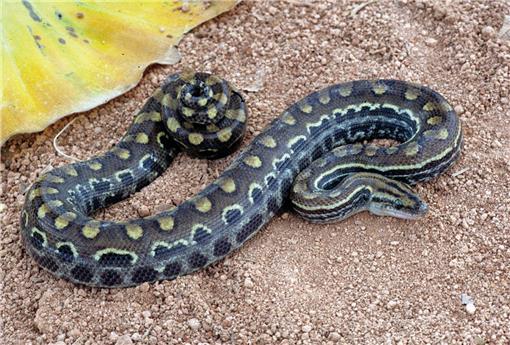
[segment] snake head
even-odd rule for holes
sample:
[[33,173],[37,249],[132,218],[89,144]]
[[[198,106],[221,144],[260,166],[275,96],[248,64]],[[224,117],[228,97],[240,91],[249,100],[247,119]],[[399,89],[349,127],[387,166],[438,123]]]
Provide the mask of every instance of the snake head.
[[404,219],[413,220],[424,216],[428,210],[427,204],[416,195],[408,185],[403,183],[392,180],[388,180],[390,181],[374,191],[372,194],[367,208],[373,214],[381,216],[390,216]]

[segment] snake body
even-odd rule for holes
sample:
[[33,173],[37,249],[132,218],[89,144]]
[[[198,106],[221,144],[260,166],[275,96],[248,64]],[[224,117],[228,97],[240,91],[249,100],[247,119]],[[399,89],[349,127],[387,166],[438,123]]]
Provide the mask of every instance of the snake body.
[[[311,220],[321,222],[343,219],[353,213],[368,209],[374,213],[408,218],[424,212],[425,206],[406,185],[430,179],[447,169],[460,156],[462,133],[459,120],[452,108],[442,96],[429,88],[395,80],[363,80],[334,85],[313,93],[288,108],[248,145],[219,178],[193,197],[175,208],[148,217],[121,222],[95,220],[89,216],[94,211],[125,198],[149,183],[162,173],[180,151],[185,150],[198,157],[220,157],[234,150],[242,138],[246,120],[246,110],[242,96],[225,81],[205,73],[184,73],[170,76],[143,107],[122,139],[110,150],[89,160],[61,166],[41,176],[28,191],[21,217],[22,234],[27,250],[41,266],[55,275],[80,284],[107,287],[125,287],[158,280],[169,279],[200,269],[224,257],[242,245],[270,220],[290,195],[296,212]],[[401,144],[387,148],[359,143],[376,138],[394,139]]]

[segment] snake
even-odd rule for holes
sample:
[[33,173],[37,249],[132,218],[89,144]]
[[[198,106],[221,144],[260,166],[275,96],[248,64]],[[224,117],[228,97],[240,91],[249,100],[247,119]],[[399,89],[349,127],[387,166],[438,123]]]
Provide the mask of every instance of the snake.
[[[183,151],[197,158],[216,159],[232,153],[240,146],[246,130],[247,109],[242,93],[225,80],[210,73],[186,71],[170,75],[134,116],[132,123],[121,139],[105,152],[86,160],[60,166],[39,176],[27,192],[21,214],[21,234],[26,251],[40,266],[54,275],[81,285],[112,288],[133,286],[148,282],[172,279],[201,269],[225,257],[248,241],[288,204],[304,219],[318,223],[340,221],[360,211],[368,211],[376,215],[413,219],[423,216],[427,210],[426,203],[412,191],[412,185],[431,179],[448,169],[459,157],[463,141],[461,123],[453,108],[443,96],[428,87],[400,80],[356,80],[332,85],[312,93],[292,104],[245,147],[215,181],[183,203],[146,217],[119,221],[95,219],[94,212],[126,198],[150,183],[164,172],[179,153]],[[394,145],[380,144],[377,139],[390,139]]]

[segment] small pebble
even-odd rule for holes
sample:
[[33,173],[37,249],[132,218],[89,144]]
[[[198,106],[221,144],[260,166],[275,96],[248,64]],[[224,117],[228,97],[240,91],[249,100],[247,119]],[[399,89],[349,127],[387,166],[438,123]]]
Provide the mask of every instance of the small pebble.
[[392,309],[396,307],[398,303],[397,301],[392,300],[388,302],[386,307],[388,308],[386,309]]
[[140,217],[146,217],[150,215],[150,211],[149,208],[145,205],[140,205],[137,210]]
[[253,282],[250,278],[246,278],[244,282],[244,286],[248,288],[252,288],[254,287],[254,283]]
[[308,333],[312,330],[312,326],[308,325],[304,325],[302,328],[302,330],[304,333]]
[[133,343],[129,334],[125,334],[119,337],[118,337],[115,343],[117,345],[132,345]]
[[141,335],[137,332],[131,335],[131,339],[136,342],[140,341],[142,339]]
[[438,41],[435,39],[430,37],[425,40],[425,44],[428,46],[434,46],[436,45]]
[[80,330],[77,329],[76,328],[72,329],[69,333],[68,332],[69,336],[74,337],[76,338],[80,336],[81,334]]
[[199,320],[195,318],[189,319],[187,323],[190,328],[195,331],[199,329],[201,326],[201,324]]
[[336,341],[340,340],[341,337],[339,333],[335,332],[331,332],[328,337],[328,339],[332,341]]
[[472,315],[473,314],[475,313],[476,309],[475,305],[473,303],[470,303],[466,304],[465,308],[467,313]]
[[463,114],[464,113],[464,109],[462,105],[457,105],[454,107],[454,111],[459,115]]
[[496,32],[494,28],[490,26],[485,26],[482,30],[482,34],[484,38],[490,38],[494,36]]

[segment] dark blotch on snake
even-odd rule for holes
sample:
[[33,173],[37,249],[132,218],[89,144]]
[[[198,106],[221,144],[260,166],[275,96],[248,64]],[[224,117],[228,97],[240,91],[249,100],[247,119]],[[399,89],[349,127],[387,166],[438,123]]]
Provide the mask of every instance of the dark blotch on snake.
[[231,244],[228,238],[225,237],[218,240],[214,243],[214,250],[213,254],[217,257],[221,257],[226,255],[230,252],[231,246]]
[[180,273],[181,269],[181,264],[177,262],[172,262],[165,266],[163,273],[165,276],[166,277],[171,278],[175,277]]
[[276,198],[275,197],[271,197],[268,201],[268,212],[276,213],[279,209],[280,208],[280,204]]
[[30,238],[31,241],[33,245],[36,249],[41,250],[43,247],[44,240],[43,236],[39,233],[38,232],[34,232]]
[[73,251],[69,245],[63,244],[65,245],[61,245],[57,250],[61,259],[66,262],[72,262],[74,259]]
[[103,266],[114,267],[126,267],[131,266],[132,262],[132,256],[128,254],[107,253],[102,255],[101,256],[99,260],[99,265]]
[[81,265],[76,265],[71,271],[71,273],[72,277],[78,281],[85,282],[89,282],[93,279],[93,275],[91,271],[87,266]]
[[198,252],[194,252],[189,256],[188,261],[189,265],[193,268],[200,268],[206,265],[207,261],[207,257],[203,255]]
[[51,258],[44,256],[38,256],[40,257],[36,257],[36,260],[39,265],[43,267],[52,272],[56,272],[57,271],[59,267],[57,263]]
[[139,284],[145,282],[151,281],[155,280],[158,274],[159,273],[150,267],[143,267],[138,269],[134,272],[131,281],[137,284]]
[[116,272],[112,270],[108,270],[110,271],[105,271],[101,276],[101,283],[105,285],[105,286],[109,286],[118,285],[122,283],[122,278],[119,273]]
[[254,233],[261,226],[263,222],[263,218],[260,214],[256,214],[249,222],[242,227],[241,231],[237,234],[236,239],[238,243],[242,243]]

